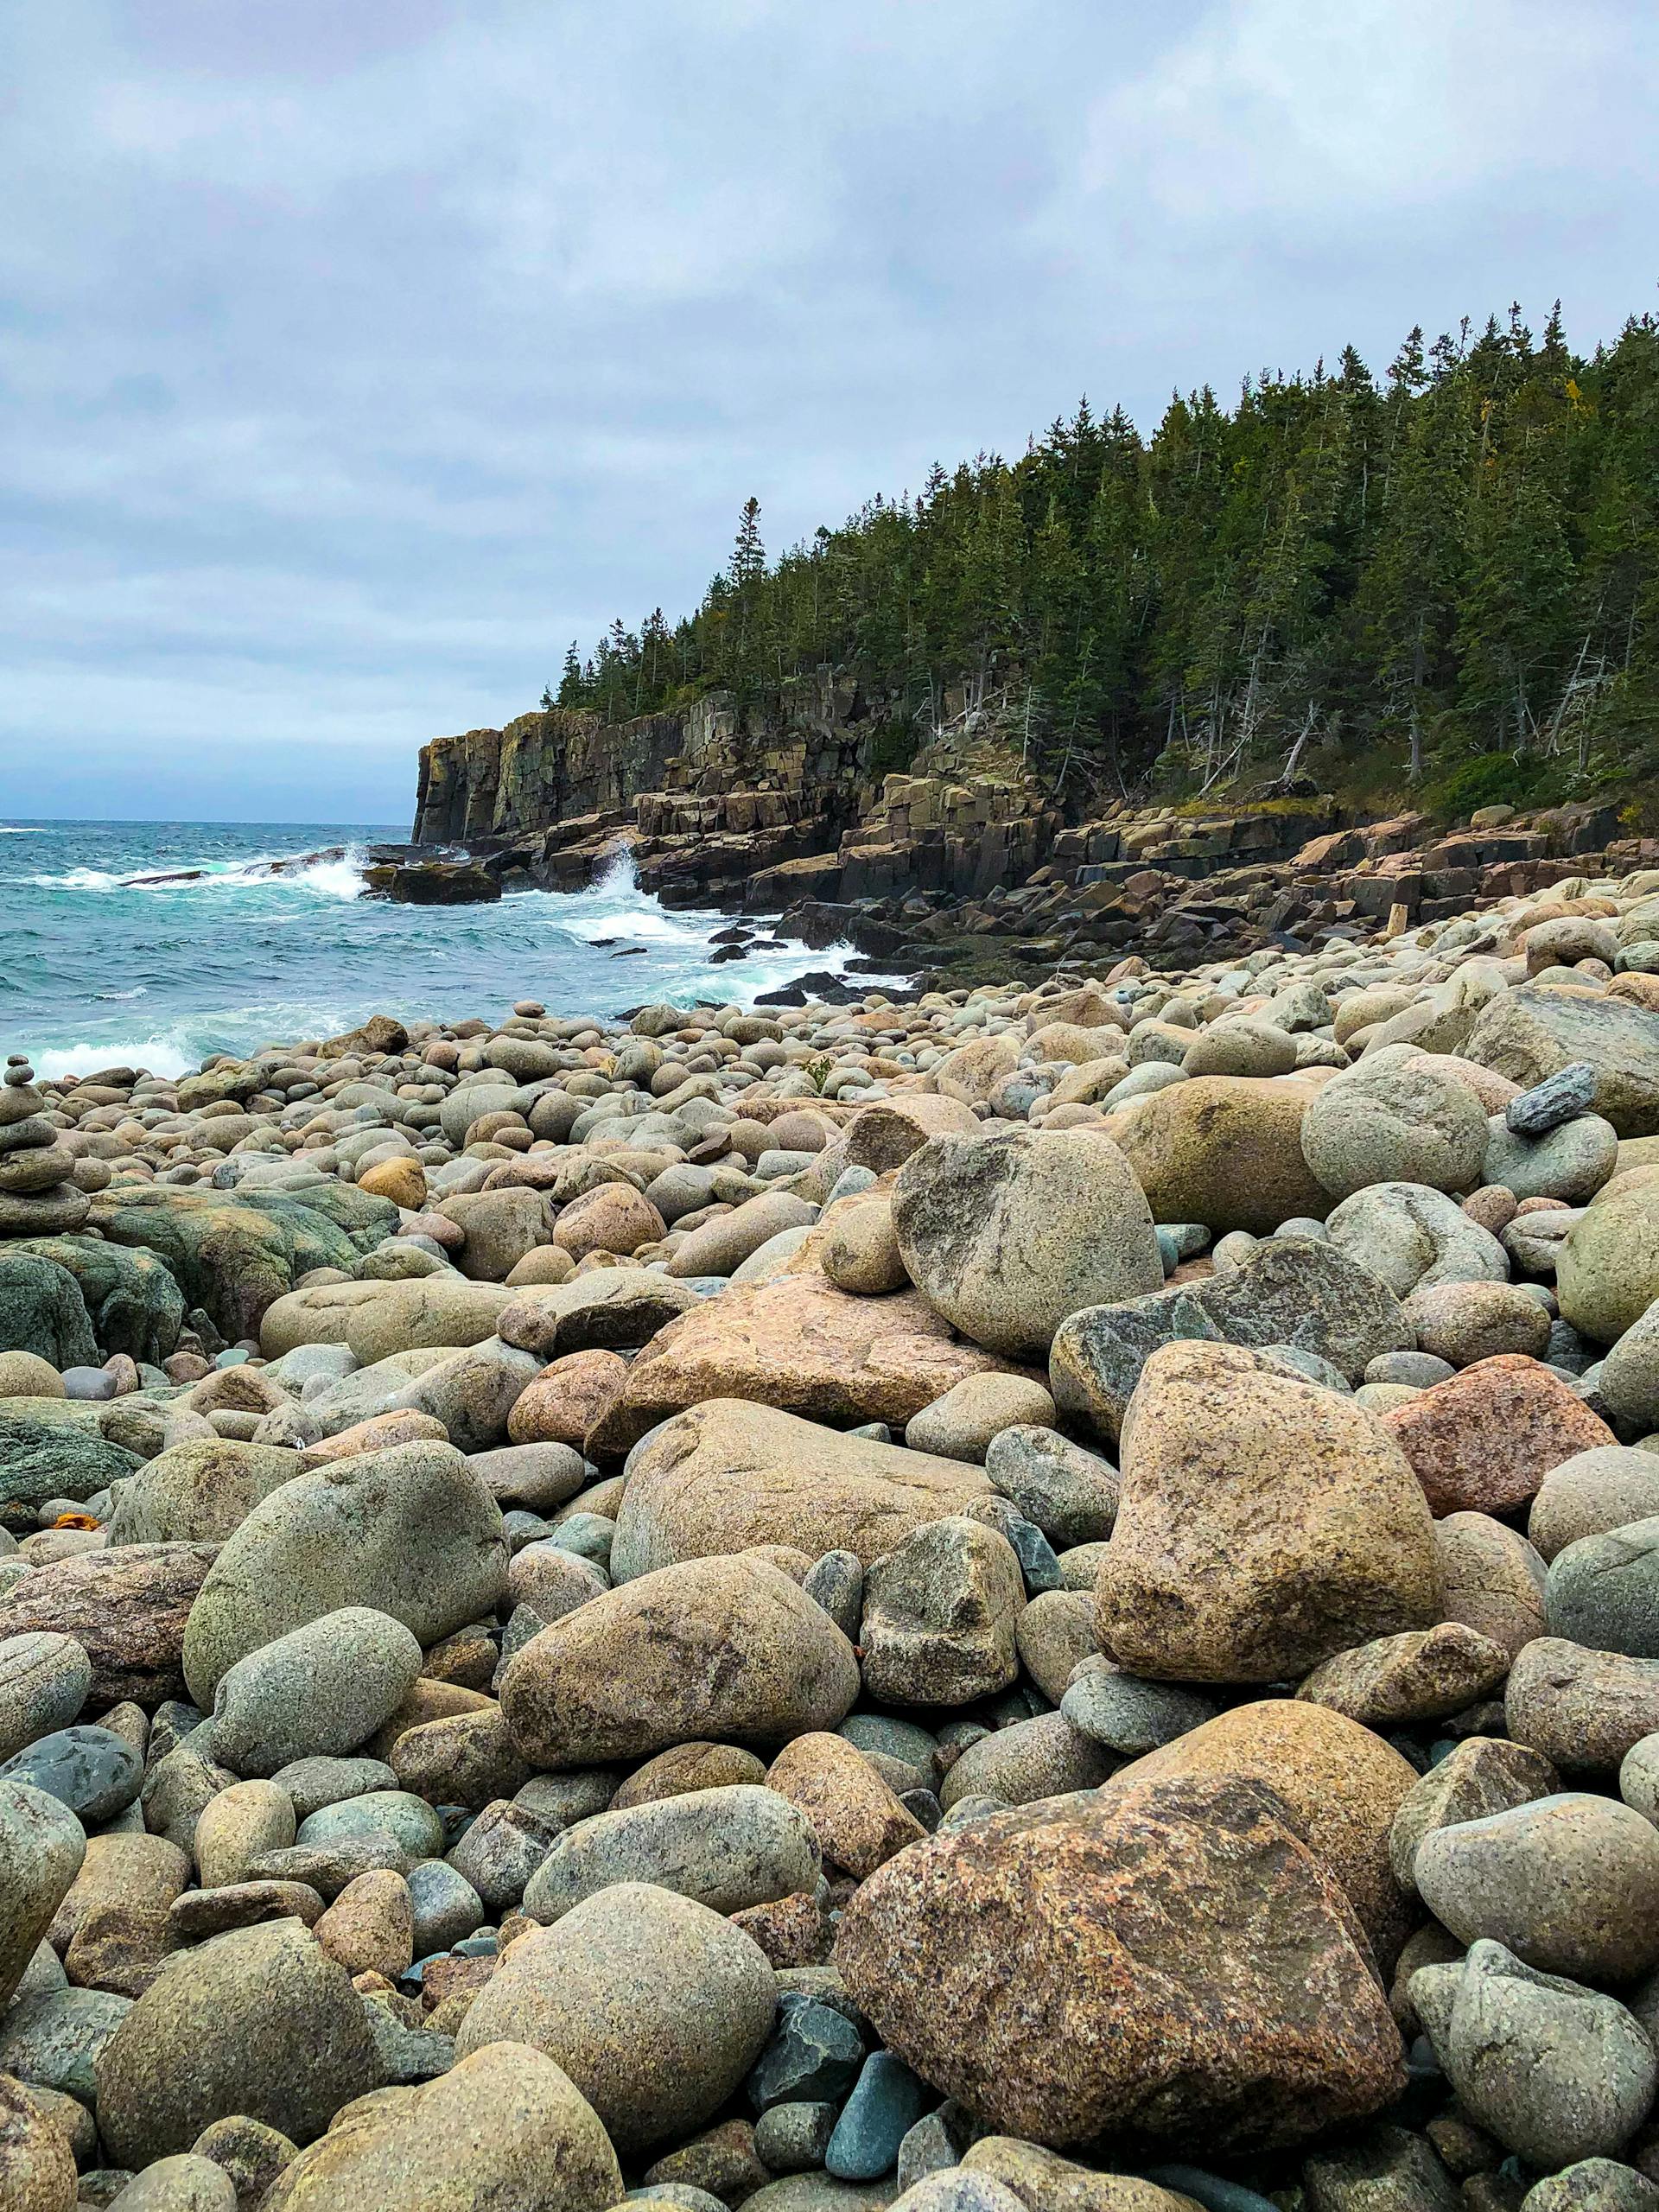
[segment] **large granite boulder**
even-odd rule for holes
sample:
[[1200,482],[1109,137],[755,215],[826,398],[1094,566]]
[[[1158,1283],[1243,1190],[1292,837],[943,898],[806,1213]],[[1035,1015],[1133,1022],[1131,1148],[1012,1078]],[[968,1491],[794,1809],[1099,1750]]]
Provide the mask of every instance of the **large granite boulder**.
[[880,1421],[898,1427],[965,1376],[1001,1365],[991,1354],[953,1342],[949,1323],[917,1292],[872,1298],[845,1294],[817,1274],[804,1273],[734,1287],[684,1313],[656,1335],[631,1365],[626,1383],[589,1434],[590,1453],[624,1452],[660,1421],[708,1399],[747,1398],[823,1421],[849,1424]]
[[139,1362],[157,1363],[174,1351],[187,1313],[184,1296],[173,1274],[155,1254],[141,1247],[126,1247],[101,1237],[68,1236],[38,1239],[9,1248],[0,1261],[16,1253],[34,1253],[67,1270],[78,1286],[91,1320],[93,1337],[102,1354],[124,1354]]
[[55,1369],[96,1363],[99,1356],[86,1303],[73,1274],[46,1253],[16,1243],[0,1246],[0,1351],[25,1351],[48,1361]]
[[1125,1668],[1154,1679],[1265,1683],[1294,1678],[1338,1652],[1377,1637],[1431,1626],[1440,1618],[1441,1581],[1431,1514],[1409,1462],[1377,1419],[1336,1392],[1266,1368],[1253,1354],[1230,1345],[1166,1344],[1147,1362],[1124,1420],[1118,1517],[1095,1589],[1102,1645]]
[[1589,990],[1529,982],[1495,996],[1483,1007],[1463,1048],[1464,1056],[1529,1089],[1567,1065],[1586,1062],[1596,1071],[1592,1108],[1624,1138],[1640,1138],[1659,1132],[1659,1014],[1626,999]]
[[1114,1118],[1113,1133],[1148,1199],[1156,1222],[1202,1223],[1217,1234],[1240,1230],[1265,1236],[1290,1218],[1324,1218],[1332,1199],[1303,1158],[1302,1119],[1318,1093],[1313,1085],[1295,1079],[1218,1076],[1196,1077],[1167,1086]]
[[844,1982],[888,2048],[984,2126],[1057,2146],[1122,2132],[1224,2153],[1282,2145],[1382,2109],[1404,2086],[1401,2043],[1349,1900],[1266,1789],[1230,1777],[1165,1782],[1039,1802],[917,1844],[869,1876],[846,1908],[834,1955]]
[[779,1744],[800,1733],[836,1726],[859,1694],[859,1672],[852,1645],[821,1608],[766,1558],[750,1554],[690,1560],[649,1573],[579,1606],[541,1630],[509,1662],[501,1683],[502,1712],[518,1749],[533,1764],[550,1770],[643,1758],[676,1745],[699,1740]]
[[1077,1309],[1160,1289],[1164,1271],[1147,1200],[1118,1147],[1099,1133],[1015,1128],[995,1135],[936,1135],[906,1160],[893,1189],[893,1217],[899,1249],[910,1277],[934,1308],[975,1343],[1013,1357],[1046,1352],[1058,1326]]
[[847,1434],[760,1403],[714,1397],[666,1422],[637,1446],[631,1456],[610,1558],[611,1573],[618,1583],[683,1560],[741,1551],[757,1544],[785,1543],[816,1558],[830,1550],[851,1551],[866,1567],[891,1551],[918,1526],[970,1510],[993,1494],[990,1481],[979,1466]]
[[460,1626],[494,1612],[505,1589],[508,1549],[499,1505],[462,1454],[449,1445],[429,1441],[408,1444],[327,1464],[283,1484],[257,1504],[221,1548],[192,1607],[185,1637],[184,1669],[194,1700],[206,1709],[221,1675],[245,1655],[327,1613],[353,1605],[366,1606],[404,1622],[426,1647]]

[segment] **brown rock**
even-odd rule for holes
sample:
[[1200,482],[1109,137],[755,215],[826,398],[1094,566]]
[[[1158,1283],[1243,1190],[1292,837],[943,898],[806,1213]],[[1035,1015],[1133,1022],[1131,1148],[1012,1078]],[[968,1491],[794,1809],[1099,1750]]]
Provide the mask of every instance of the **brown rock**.
[[771,1563],[750,1554],[690,1560],[620,1586],[540,1631],[511,1662],[502,1680],[502,1711],[520,1751],[537,1765],[553,1770],[638,1758],[693,1739],[712,1738],[777,1744],[807,1731],[835,1726],[854,1703],[861,1684],[854,1649],[821,1609]]
[[1268,1700],[1235,1707],[1120,1770],[1108,1788],[1178,1776],[1236,1775],[1273,1789],[1286,1804],[1296,1826],[1349,1896],[1380,1958],[1386,1963],[1398,1948],[1408,1923],[1389,1868],[1389,1836],[1399,1806],[1417,1779],[1415,1770],[1398,1751],[1375,1733],[1325,1707],[1285,1700]]
[[1460,1711],[1497,1687],[1509,1672],[1510,1655],[1504,1647],[1459,1624],[1446,1621],[1433,1628],[1380,1639],[1338,1655],[1317,1668],[1299,1688],[1298,1698],[1325,1706],[1374,1729],[1443,1717]]
[[774,1968],[817,1965],[829,1959],[834,1931],[828,1912],[815,1895],[802,1891],[771,1902],[745,1908],[730,1916],[731,1923],[755,1941]]
[[698,1741],[677,1745],[654,1757],[638,1768],[617,1790],[610,1802],[613,1809],[715,1788],[765,1783],[766,1777],[766,1764],[754,1753],[734,1745]]
[[794,1738],[778,1756],[766,1775],[766,1785],[794,1803],[806,1817],[825,1859],[862,1879],[899,1851],[924,1836],[924,1829],[851,1742],[837,1734],[815,1731]]
[[512,1796],[534,1771],[519,1752],[499,1706],[492,1701],[478,1709],[429,1720],[402,1732],[389,1749],[388,1760],[402,1788],[436,1804],[459,1804],[476,1811],[498,1798]]
[[0,2075],[0,2199],[10,2212],[73,2212],[79,2197],[76,2162],[69,2128],[36,2103],[35,2094],[10,2075]]
[[1121,1445],[1122,1494],[1112,1541],[1095,1587],[1101,1645],[1128,1670],[1155,1679],[1262,1682],[1284,1680],[1357,1643],[1431,1624],[1439,1618],[1440,1592],[1432,1523],[1407,1463],[1376,1419],[1332,1391],[1266,1370],[1251,1353],[1224,1344],[1179,1343],[1161,1346],[1147,1363],[1126,1413]]
[[448,1430],[437,1416],[411,1408],[375,1415],[307,1447],[297,1455],[295,1471],[302,1471],[370,1452],[420,1440],[448,1441]]
[[923,1524],[973,1509],[993,1494],[982,1468],[848,1435],[766,1406],[726,1398],[702,1402],[667,1424],[639,1451],[631,1465],[612,1548],[611,1572],[620,1582],[679,1560],[741,1551],[761,1542],[788,1542],[816,1559],[832,1548],[850,1550],[868,1567]]
[[532,1380],[516,1402],[508,1418],[508,1436],[514,1444],[557,1442],[581,1448],[588,1433],[601,1418],[627,1381],[628,1365],[613,1351],[594,1348],[555,1360]]
[[1616,1442],[1613,1433],[1558,1376],[1537,1361],[1520,1354],[1505,1354],[1482,1360],[1379,1418],[1408,1458],[1436,1516],[1467,1510],[1497,1514],[1512,1511],[1532,1498],[1550,1470],[1577,1452]]
[[49,1940],[60,1955],[67,1949],[85,1920],[125,1904],[141,1910],[158,1908],[164,1912],[185,1890],[191,1878],[190,1859],[185,1852],[161,1835],[117,1832],[89,1837],[80,1870],[59,1907],[49,1930]]
[[494,2043],[477,2050],[436,2079],[411,2091],[365,2099],[283,2172],[262,2202],[262,2212],[340,2212],[340,2208],[407,2208],[411,2212],[481,2212],[486,2205],[518,2212],[606,2212],[624,2193],[615,2154],[598,2117],[559,2065],[517,2043]]
[[1171,1085],[1137,1105],[1133,1114],[1113,1116],[1113,1135],[1128,1159],[1159,1223],[1202,1222],[1217,1234],[1239,1230],[1266,1236],[1292,1217],[1324,1220],[1332,1201],[1306,1163],[1301,1148],[1301,1118],[1316,1094],[1313,1085],[1280,1079],[1209,1075]]
[[1292,2144],[1329,2125],[1366,2116],[1389,2102],[1403,2084],[1401,2047],[1358,1923],[1338,1885],[1288,1824],[1281,1805],[1259,1785],[1228,1777],[1156,1781],[997,1816],[904,1852],[862,1885],[844,1913],[834,1960],[850,1993],[891,2050],[988,2126],[1058,2146],[1122,2131],[1231,2152]]
[[408,1971],[413,1957],[413,1910],[409,1885],[402,1874],[388,1868],[365,1872],[349,1882],[315,1925],[315,1936],[324,1951],[353,1975],[374,1971],[393,1980]]
[[425,1203],[427,1189],[425,1172],[419,1160],[401,1156],[383,1160],[363,1171],[357,1178],[357,1186],[370,1194],[388,1198],[404,1211],[417,1212]]
[[[1526,1538],[1485,1513],[1452,1512],[1434,1524],[1445,1592],[1444,1617],[1449,1622],[1459,1622],[1504,1648],[1512,1659],[1528,1642],[1546,1633],[1545,1563]],[[1656,1470],[1656,1490],[1659,1493],[1659,1469]]]
[[684,1313],[658,1333],[631,1366],[626,1385],[588,1437],[589,1455],[624,1452],[658,1421],[709,1398],[743,1398],[830,1422],[886,1421],[898,1428],[966,1376],[1001,1366],[991,1355],[953,1342],[949,1325],[914,1291],[876,1299],[847,1294],[817,1274],[799,1274],[734,1287]]
[[1545,1637],[1528,1643],[1511,1668],[1505,1699],[1506,1724],[1511,1738],[1538,1751],[1565,1771],[1611,1772],[1637,1740],[1659,1730],[1659,1662],[1588,1649],[1562,1638]]
[[654,1205],[628,1183],[603,1183],[563,1207],[550,1241],[578,1260],[596,1250],[629,1257],[643,1245],[658,1242],[666,1234],[666,1224]]
[[186,1618],[218,1549],[215,1545],[182,1542],[121,1546],[70,1557],[36,1567],[0,1602],[0,1640],[35,1630],[66,1633],[83,1645],[92,1664],[92,1679],[83,1719],[112,1704],[132,1700],[150,1710],[161,1700],[188,1696],[182,1672],[182,1647]]
[[961,2171],[1001,2184],[1031,2212],[1198,2212],[1197,2200],[1130,2175],[1105,2173],[1073,2163],[1041,2146],[1013,2137],[991,2135],[980,2138],[963,2154]]

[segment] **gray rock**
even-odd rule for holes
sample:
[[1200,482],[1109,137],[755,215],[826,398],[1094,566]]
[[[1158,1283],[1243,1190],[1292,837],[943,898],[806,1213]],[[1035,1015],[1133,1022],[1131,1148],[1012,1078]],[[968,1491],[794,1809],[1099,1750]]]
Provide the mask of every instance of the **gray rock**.
[[401,1620],[360,1605],[325,1613],[249,1653],[222,1674],[215,1688],[211,1732],[213,1756],[241,1775],[268,1777],[302,1758],[352,1753],[395,1713],[420,1675],[423,1658],[420,1643]]
[[826,2170],[838,2180],[872,2181],[893,2171],[902,2139],[931,2100],[929,2088],[892,2051],[880,2049],[871,2053],[840,2116],[825,2155]]
[[1521,2212],[1659,2212],[1659,2184],[1633,2167],[1600,2158],[1582,2160],[1538,2183],[1522,2199]]
[[290,1797],[297,1821],[302,1821],[324,1807],[375,1790],[397,1789],[398,1779],[390,1765],[374,1758],[308,1755],[283,1767],[271,1777]]
[[222,1542],[264,1497],[302,1471],[296,1452],[216,1435],[172,1445],[118,1485],[109,1524],[111,1544],[192,1541]]
[[832,1550],[816,1560],[802,1585],[803,1592],[820,1606],[850,1642],[856,1643],[860,1631],[865,1572],[857,1554],[846,1550]]
[[436,1856],[444,1847],[443,1821],[433,1806],[410,1792],[397,1788],[369,1792],[332,1804],[310,1814],[299,1827],[296,1841],[305,1847],[330,1847],[340,1841],[382,1835],[391,1837],[411,1860]]
[[1142,1680],[1102,1657],[1084,1662],[1060,1700],[1060,1714],[1077,1730],[1105,1749],[1128,1758],[1140,1757],[1178,1738],[1213,1717],[1217,1708],[1211,1700],[1178,1685]]
[[1659,1301],[1656,1300],[1609,1350],[1599,1368],[1599,1391],[1617,1417],[1637,1428],[1650,1431],[1659,1429]]
[[327,1958],[306,1929],[290,1919],[234,1931],[175,1955],[126,2015],[97,2061],[97,2107],[101,2135],[112,2158],[134,2169],[190,2146],[212,2121],[238,2113],[259,2120],[302,2145],[321,2133],[340,2107],[378,2086],[379,2068],[363,2005],[343,1968]]
[[132,2010],[132,1999],[103,1990],[65,1987],[19,1998],[0,2020],[0,2075],[9,2074],[34,2086],[72,2095],[90,2107],[96,2102],[96,2069],[99,2056]]
[[415,1864],[406,1877],[412,1912],[414,1955],[418,1959],[448,1948],[484,1925],[488,1915],[477,1892],[459,1872],[438,1858]]
[[1414,1854],[1413,1874],[1420,1896],[1439,1920],[1465,1944],[1487,1937],[1504,1945],[1528,1966],[1599,1983],[1631,1980],[1659,1961],[1659,1831],[1630,1806],[1587,1794],[1563,1793],[1534,1800],[1483,1818],[1437,1827],[1424,1837]]
[[184,1673],[196,1702],[209,1705],[219,1679],[236,1661],[306,1623],[348,1605],[364,1605],[400,1619],[425,1646],[469,1622],[493,1614],[504,1586],[508,1553],[499,1507],[458,1451],[448,1444],[419,1442],[359,1455],[297,1477],[257,1505],[218,1554],[191,1608],[185,1637]]
[[1021,1804],[1096,1788],[1109,1777],[1115,1761],[1061,1713],[1050,1713],[999,1727],[969,1745],[945,1773],[938,1791],[941,1806],[948,1812],[965,1799],[989,1796],[1006,1804]]
[[1521,1092],[1510,1101],[1503,1114],[1507,1128],[1518,1136],[1538,1138],[1588,1110],[1595,1096],[1596,1071],[1588,1061],[1570,1062],[1529,1090]]
[[1480,1180],[1488,1138],[1485,1116],[1474,1090],[1408,1044],[1372,1049],[1357,1065],[1334,1076],[1318,1090],[1302,1119],[1303,1155],[1319,1182],[1338,1200],[1379,1184],[1409,1183],[1446,1192],[1468,1191]]
[[1404,2127],[1379,2122],[1365,2129],[1355,2140],[1314,2152],[1304,2164],[1302,2179],[1309,2212],[1459,2212],[1465,2200],[1428,2140]]
[[779,2175],[819,2170],[837,2118],[837,2106],[829,2101],[797,2101],[772,2105],[760,2113],[754,2126],[755,2151],[771,2173]]
[[866,2037],[843,2011],[822,2001],[794,1993],[781,1999],[775,2024],[744,2086],[751,2107],[759,2115],[780,2104],[830,2102],[832,2113],[856,2079],[866,2056]]
[[1006,1536],[973,1519],[951,1516],[918,1529],[867,1572],[862,1628],[862,1671],[866,1690],[873,1696],[903,1705],[959,1706],[1009,1686],[1017,1679],[1016,1630],[1026,1597],[1020,1561]]
[[1261,1243],[1231,1270],[1125,1303],[1095,1307],[1072,1316],[1057,1333],[1050,1360],[1050,1385],[1060,1410],[1085,1419],[1106,1440],[1116,1442],[1125,1408],[1147,1359],[1162,1344],[1196,1338],[1255,1348],[1293,1346],[1326,1359],[1352,1382],[1381,1353],[1408,1349],[1414,1342],[1395,1294],[1374,1273],[1330,1242],[1303,1238],[1270,1238]]
[[585,1900],[552,1928],[515,1942],[470,2008],[456,2040],[463,2056],[494,2041],[525,2043],[556,2060],[593,2106],[615,2143],[628,2155],[661,2139],[681,2138],[722,2105],[746,2076],[772,2025],[776,1977],[757,1943],[712,1910],[658,1886],[624,1882]]
[[[1586,2158],[1616,2156],[1634,2134],[1650,2106],[1659,2071],[1654,2044],[1628,2010],[1610,1996],[1528,1967],[1496,1941],[1475,1942],[1461,1967],[1425,1968],[1412,1976],[1408,1993],[1467,2117],[1511,2150],[1548,2172]],[[1445,1993],[1429,1978],[1451,1981]]]
[[499,1799],[486,1805],[448,1852],[446,1863],[476,1891],[490,1914],[498,1915],[521,1902],[526,1886],[563,1831],[563,1821],[530,1805]]
[[[1379,1278],[1400,1299],[1445,1282],[1508,1281],[1510,1268],[1503,1247],[1448,1196],[1423,1184],[1393,1180],[1358,1191],[1333,1209],[1325,1226],[1332,1243],[1354,1262]],[[1380,1349],[1409,1348],[1402,1343]]]
[[1417,1389],[1427,1389],[1451,1377],[1457,1370],[1448,1360],[1418,1351],[1385,1353],[1368,1363],[1363,1380],[1367,1384],[1398,1384]]
[[158,2160],[129,2183],[114,2201],[112,2212],[236,2212],[238,2199],[233,2181],[220,2165],[207,2158],[188,2152]]
[[1492,1116],[1483,1179],[1509,1188],[1518,1200],[1545,1196],[1577,1205],[1591,1199],[1616,1171],[1619,1139],[1611,1123],[1596,1115],[1582,1113],[1538,1135],[1516,1135],[1503,1115]]
[[805,1816],[782,1795],[756,1784],[736,1783],[627,1806],[581,1821],[560,1836],[524,1889],[524,1910],[543,1922],[555,1922],[594,1893],[620,1883],[650,1882],[728,1914],[815,1887],[820,1871],[817,1845]]
[[993,1439],[985,1456],[985,1471],[997,1491],[1012,1501],[1027,1520],[1037,1525],[1054,1546],[1067,1548],[1109,1537],[1116,1510],[1119,1488],[1118,1471],[1105,1459],[1066,1440],[1051,1427],[1022,1424],[1006,1428]]
[[1018,1128],[994,1136],[944,1135],[931,1138],[905,1161],[893,1187],[893,1215],[899,1250],[912,1280],[941,1313],[975,1342],[994,1351],[1017,1355],[1046,1352],[1065,1318],[1087,1306],[1158,1290],[1164,1274],[1149,1209],[1127,1161],[1115,1145],[1096,1135]]
[[442,1422],[452,1444],[465,1453],[480,1453],[506,1444],[508,1418],[519,1396],[542,1368],[537,1357],[491,1339],[466,1350],[429,1369],[390,1397],[386,1410],[411,1410],[429,1414]]
[[590,1478],[588,1468],[581,1453],[569,1446],[552,1441],[523,1445],[509,1445],[470,1455],[470,1465],[504,1510],[515,1507],[545,1515],[576,1494]]
[[1647,1518],[1599,1534],[1582,1537],[1555,1554],[1546,1580],[1546,1603],[1549,1633],[1594,1649],[1647,1659],[1659,1659],[1659,1518]]
[[1659,1124],[1659,1015],[1632,1002],[1531,982],[1496,995],[1481,1010],[1463,1050],[1465,1056],[1531,1089],[1570,1064],[1586,1061],[1595,1070],[1594,1110],[1611,1122],[1622,1138],[1647,1135]]
[[88,1828],[113,1818],[137,1797],[144,1778],[142,1758],[123,1738],[106,1727],[82,1725],[63,1729],[35,1740],[0,1768],[0,1782],[22,1783],[60,1801]]
[[70,1726],[79,1714],[92,1685],[93,1669],[83,1646],[69,1635],[35,1630],[0,1639],[0,1761],[6,1760],[38,1738]]
[[1549,1561],[1579,1541],[1659,1516],[1659,1454],[1616,1445],[1605,1445],[1573,1454],[1546,1472],[1529,1512],[1528,1535],[1541,1556]]

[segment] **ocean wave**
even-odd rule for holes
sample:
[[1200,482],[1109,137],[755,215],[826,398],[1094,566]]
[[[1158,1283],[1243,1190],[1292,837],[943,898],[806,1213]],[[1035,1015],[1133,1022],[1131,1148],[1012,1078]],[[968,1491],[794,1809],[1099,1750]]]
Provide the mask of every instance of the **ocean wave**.
[[342,854],[322,855],[310,861],[305,855],[271,855],[230,863],[206,861],[160,870],[136,871],[124,874],[90,867],[76,867],[59,874],[36,874],[9,880],[38,889],[90,893],[138,892],[172,894],[267,889],[299,891],[315,896],[349,901],[363,895],[365,855],[354,847]]

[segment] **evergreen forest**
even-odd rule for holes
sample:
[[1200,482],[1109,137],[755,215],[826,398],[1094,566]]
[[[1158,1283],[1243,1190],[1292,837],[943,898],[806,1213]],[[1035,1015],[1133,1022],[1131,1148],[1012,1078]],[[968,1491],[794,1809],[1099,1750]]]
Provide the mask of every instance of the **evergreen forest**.
[[1208,388],[1173,397],[1152,435],[1084,401],[1011,461],[992,452],[931,472],[918,493],[883,498],[768,561],[756,500],[743,506],[734,550],[696,609],[671,626],[659,607],[632,630],[620,618],[585,658],[574,643],[543,703],[594,709],[612,721],[680,705],[719,685],[750,710],[784,715],[825,665],[854,680],[882,729],[880,760],[895,766],[939,731],[960,726],[1002,738],[1062,797],[1306,789],[1307,779],[1357,795],[1412,791],[1449,810],[1638,786],[1659,772],[1659,321],[1644,314],[1587,357],[1569,346],[1558,307],[1536,337],[1519,311],[1427,344],[1414,329],[1379,381],[1351,347],[1308,374],[1249,376],[1230,410]]

